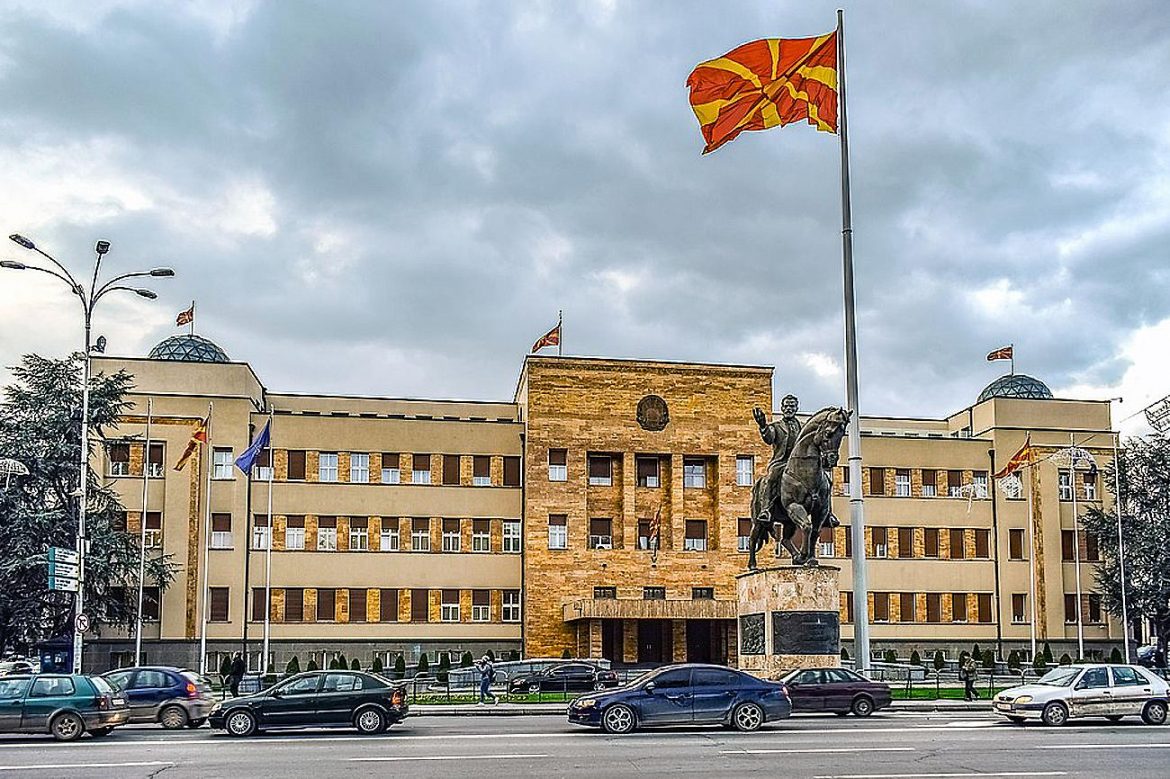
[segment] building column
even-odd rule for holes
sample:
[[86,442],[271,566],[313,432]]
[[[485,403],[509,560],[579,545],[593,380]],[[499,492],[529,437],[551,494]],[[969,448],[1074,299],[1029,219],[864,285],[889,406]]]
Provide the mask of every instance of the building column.
[[602,657],[602,623],[600,619],[590,619],[588,622],[588,657],[592,659],[598,659]]
[[638,662],[638,621],[628,619],[623,621],[622,659],[624,663],[633,664]]
[[686,628],[687,624],[687,620],[671,620],[672,638],[672,661],[678,663],[687,662],[687,632]]

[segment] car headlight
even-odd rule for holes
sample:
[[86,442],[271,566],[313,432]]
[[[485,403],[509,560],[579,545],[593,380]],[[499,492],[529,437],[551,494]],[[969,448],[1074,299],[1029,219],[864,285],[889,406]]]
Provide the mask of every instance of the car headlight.
[[1015,704],[1024,704],[1032,702],[1033,696],[1028,695],[1024,695],[1016,698],[1014,701]]
[[211,708],[209,714],[213,714],[219,711],[223,708],[223,702],[217,702]]
[[593,698],[587,698],[583,699],[577,699],[577,707],[582,708],[594,708],[597,704],[597,699]]

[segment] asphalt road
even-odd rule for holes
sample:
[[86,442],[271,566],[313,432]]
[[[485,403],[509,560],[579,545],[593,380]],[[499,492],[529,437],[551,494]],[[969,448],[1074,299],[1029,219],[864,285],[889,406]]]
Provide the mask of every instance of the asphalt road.
[[1136,723],[1083,722],[1057,729],[1006,724],[991,714],[885,713],[866,719],[799,716],[748,735],[710,727],[638,732],[621,738],[571,726],[557,716],[491,717],[420,716],[377,737],[361,737],[350,731],[294,731],[239,740],[208,730],[169,732],[146,726],[123,728],[106,738],[59,745],[44,737],[0,736],[0,776],[158,778],[216,777],[279,778],[306,776],[321,779],[355,776],[467,777],[654,776],[730,776],[743,774],[844,779],[957,779],[963,777],[1100,777],[1136,779],[1170,777],[1170,727],[1149,727]]

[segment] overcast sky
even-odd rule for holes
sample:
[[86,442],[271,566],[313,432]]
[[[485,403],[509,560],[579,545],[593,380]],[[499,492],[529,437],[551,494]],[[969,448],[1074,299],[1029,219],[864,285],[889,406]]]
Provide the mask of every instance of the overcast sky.
[[[776,392],[796,392],[805,409],[843,401],[838,139],[803,124],[744,136],[706,157],[684,84],[693,65],[757,37],[804,37],[831,31],[838,2],[623,2],[133,2],[28,0],[0,5],[0,232],[25,234],[79,272],[88,267],[95,239],[111,240],[110,272],[167,264],[179,275],[155,284],[158,301],[107,298],[96,319],[113,355],[140,355],[172,333],[175,314],[197,300],[196,328],[280,391],[510,400],[523,355],[564,309],[564,353],[776,365]],[[1019,371],[1041,377],[1062,397],[1125,397],[1121,417],[1170,392],[1170,99],[1170,9],[1165,2],[845,2],[862,412],[937,417],[966,406],[1007,364],[985,362],[988,350],[1013,342]],[[38,274],[0,271],[0,365],[11,366],[25,353],[63,354],[80,343],[80,317],[64,286]],[[7,241],[0,259],[33,257]]]

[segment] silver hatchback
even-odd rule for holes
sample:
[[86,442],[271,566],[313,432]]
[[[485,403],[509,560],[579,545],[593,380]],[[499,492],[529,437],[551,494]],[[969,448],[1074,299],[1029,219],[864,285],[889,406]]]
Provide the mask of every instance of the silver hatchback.
[[1072,718],[1101,716],[1115,722],[1126,716],[1140,716],[1146,724],[1161,725],[1166,721],[1170,695],[1170,685],[1145,668],[1129,665],[1101,664],[1084,664],[1057,667],[1035,683],[1005,690],[996,696],[993,703],[994,711],[1019,725],[1030,719],[1038,719],[1047,725],[1060,726]]

